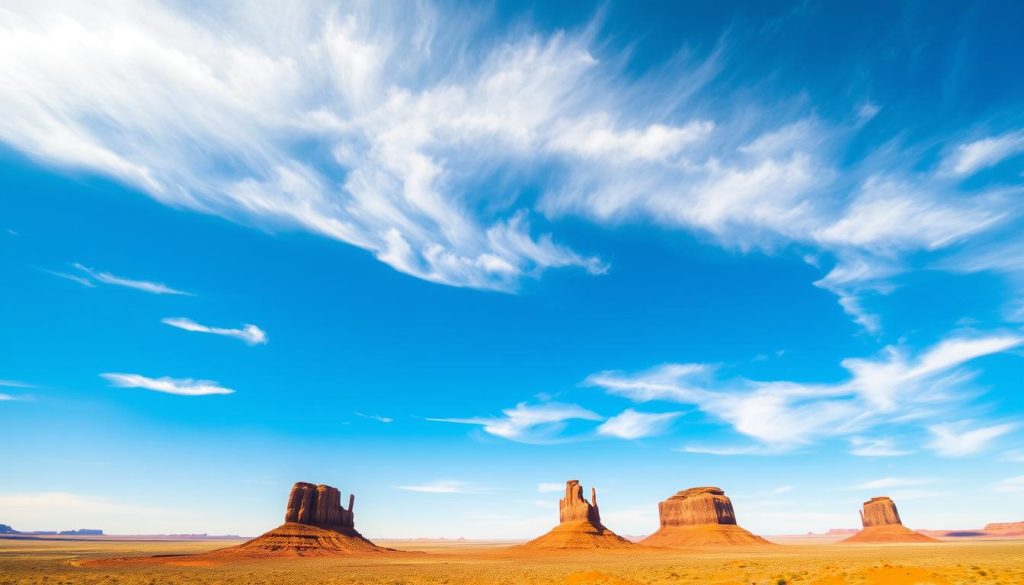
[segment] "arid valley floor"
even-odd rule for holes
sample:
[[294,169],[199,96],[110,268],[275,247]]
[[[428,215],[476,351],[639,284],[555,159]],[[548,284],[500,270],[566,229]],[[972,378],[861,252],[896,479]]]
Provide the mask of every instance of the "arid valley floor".
[[270,583],[311,585],[318,583],[399,585],[404,584],[608,584],[740,584],[757,585],[806,584],[810,585],[873,584],[913,585],[918,584],[1024,584],[1024,540],[946,541],[934,544],[866,545],[836,544],[833,539],[782,539],[779,546],[746,550],[650,550],[570,552],[508,552],[509,543],[462,541],[378,541],[382,545],[408,553],[328,558],[264,560],[200,566],[163,565],[82,567],[81,562],[99,558],[199,553],[235,544],[239,541],[173,541],[0,539],[0,584],[145,584]]

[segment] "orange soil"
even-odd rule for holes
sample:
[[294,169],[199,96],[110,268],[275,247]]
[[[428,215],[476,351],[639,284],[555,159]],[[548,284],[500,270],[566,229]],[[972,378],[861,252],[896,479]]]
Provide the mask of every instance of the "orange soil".
[[901,525],[888,525],[886,526],[874,526],[865,528],[859,532],[840,542],[847,543],[934,543],[939,541],[930,537],[916,532]]
[[700,525],[696,526],[664,526],[640,542],[645,545],[661,547],[682,548],[733,547],[772,545],[768,541],[736,525]]
[[516,547],[511,550],[534,549],[573,550],[625,548],[638,547],[637,544],[619,536],[601,525],[596,525],[585,520],[561,523],[546,534]]
[[163,564],[183,566],[210,566],[242,560],[309,557],[331,557],[392,552],[394,550],[377,546],[355,531],[345,532],[296,523],[286,523],[262,535],[239,545],[194,555],[162,555],[147,557],[134,557],[85,561],[82,566],[104,566],[118,564]]

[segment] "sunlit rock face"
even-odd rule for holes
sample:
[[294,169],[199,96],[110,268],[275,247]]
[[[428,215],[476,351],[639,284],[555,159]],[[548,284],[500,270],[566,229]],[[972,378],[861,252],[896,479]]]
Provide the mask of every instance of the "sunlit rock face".
[[302,482],[296,482],[290,492],[284,521],[333,528],[343,528],[354,529],[354,517],[353,513],[354,495],[349,495],[349,505],[348,510],[340,505],[340,491],[336,488],[322,484],[318,485]]

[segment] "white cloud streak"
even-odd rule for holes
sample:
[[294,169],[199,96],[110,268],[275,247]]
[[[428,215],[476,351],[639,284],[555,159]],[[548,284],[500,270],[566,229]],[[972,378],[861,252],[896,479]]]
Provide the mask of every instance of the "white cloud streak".
[[246,324],[241,328],[228,328],[212,327],[200,324],[188,318],[164,318],[161,323],[187,331],[206,333],[235,338],[241,340],[249,345],[267,344],[267,336],[265,332],[255,325],[251,324]]
[[527,442],[533,442],[551,439],[564,429],[566,422],[573,420],[598,421],[603,419],[600,415],[574,404],[549,403],[537,405],[529,405],[525,403],[519,403],[513,408],[503,410],[501,417],[447,418],[428,418],[429,421],[473,425],[480,425],[486,433],[506,439]]
[[597,428],[597,433],[601,435],[630,440],[660,435],[668,432],[673,422],[684,413],[679,412],[657,413],[646,413],[638,412],[632,409],[626,409],[621,413],[608,419]]
[[0,379],[0,387],[21,388],[36,388],[35,385],[20,381],[14,380],[10,380]]
[[971,421],[959,421],[961,422],[933,425],[928,428],[932,438],[928,446],[942,456],[959,457],[978,453],[986,449],[990,443],[1016,429],[1016,424],[1007,423],[977,428],[967,428]]
[[[154,294],[165,295],[172,295],[195,296],[190,293],[175,289],[161,283],[142,280],[136,280],[125,278],[106,272],[101,272],[97,271],[78,263],[72,265],[77,269],[85,273],[97,281],[107,284],[135,289]],[[54,273],[55,275],[74,280],[83,284],[85,284],[77,279],[68,275]]]
[[944,169],[949,173],[960,176],[968,176],[993,165],[997,164],[1003,160],[1024,151],[1024,131],[1016,131],[997,136],[991,136],[958,145],[947,157],[943,163]]
[[935,483],[935,479],[925,478],[896,478],[891,477],[863,482],[850,487],[849,490],[876,490],[894,488],[900,488],[927,485]]
[[[641,403],[658,400],[696,405],[701,411],[732,426],[734,430],[774,449],[791,448],[830,436],[851,436],[884,422],[896,422],[917,416],[924,406],[939,408],[963,401],[956,389],[971,379],[971,374],[960,366],[982,356],[1003,352],[1024,343],[1024,339],[1014,333],[971,337],[950,337],[912,356],[901,348],[890,346],[874,358],[846,359],[842,363],[851,376],[846,382],[827,384],[799,383],[784,381],[756,381],[740,378],[720,380],[713,367],[701,364],[668,364],[640,373],[602,372],[589,376],[583,383]],[[986,433],[936,437],[932,444],[938,451],[955,451],[954,443],[959,440],[968,445],[986,438]],[[732,451],[732,447],[720,449],[692,445],[683,449],[692,452]],[[882,453],[881,445],[875,444],[862,452]],[[987,430],[990,434],[1003,427]]]
[[1024,475],[1007,478],[999,481],[992,486],[992,491],[1005,494],[1024,494]]
[[216,382],[204,380],[184,379],[176,379],[168,377],[152,378],[137,374],[125,373],[104,373],[99,375],[108,381],[111,386],[121,388],[138,388],[158,392],[186,396],[222,395],[233,394],[235,390],[223,387]]
[[[638,78],[613,51],[605,58],[594,26],[542,34],[522,26],[480,35],[483,19],[424,3],[355,2],[342,7],[326,2],[196,7],[144,1],[52,2],[8,5],[0,26],[0,84],[0,141],[46,164],[112,176],[166,204],[270,228],[303,229],[365,249],[396,270],[436,283],[508,291],[551,268],[576,267],[601,275],[609,267],[595,255],[581,253],[532,228],[535,210],[551,221],[578,215],[604,225],[641,221],[701,233],[723,246],[770,251],[793,242],[839,256],[857,253],[891,261],[908,252],[937,250],[961,243],[1005,220],[1013,206],[988,192],[964,193],[938,173],[920,174],[915,167],[843,169],[843,148],[879,107],[862,101],[850,120],[822,121],[794,95],[792,108],[760,108],[746,95],[731,96],[709,87],[725,68],[728,50],[720,46],[700,60],[679,59]],[[1019,150],[1020,131],[960,145],[945,165],[964,175],[999,161]],[[878,330],[881,322],[858,305],[858,284],[851,282],[842,290],[843,307],[868,329]],[[168,294],[181,291],[102,273],[96,280]],[[539,169],[551,170],[539,199],[522,196]]]
[[369,414],[365,414],[357,411],[353,413],[359,417],[380,422],[385,424],[394,422],[393,418],[377,415]]
[[849,452],[853,455],[864,457],[892,457],[910,455],[914,451],[900,449],[896,447],[893,440],[886,438],[876,438],[854,437],[850,439],[851,448]]
[[452,480],[438,480],[424,484],[395,486],[396,489],[413,492],[437,494],[463,494],[480,493],[480,490],[465,482]]

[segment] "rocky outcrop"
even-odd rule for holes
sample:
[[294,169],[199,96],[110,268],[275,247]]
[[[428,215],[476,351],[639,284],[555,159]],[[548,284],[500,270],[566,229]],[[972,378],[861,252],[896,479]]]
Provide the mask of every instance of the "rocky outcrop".
[[895,504],[889,497],[882,496],[872,498],[864,503],[860,513],[863,529],[856,534],[841,542],[847,543],[897,543],[920,542],[938,542],[937,540],[904,527]]
[[318,485],[302,482],[298,482],[292,487],[289,497],[284,521],[317,526],[354,529],[354,520],[353,509],[355,496],[350,494],[348,510],[340,505],[340,491],[336,488],[322,484]]
[[659,503],[660,529],[641,542],[650,546],[681,547],[742,546],[769,544],[766,540],[738,526],[732,503],[721,488],[714,487],[696,487],[680,491],[666,500]]
[[897,509],[890,497],[876,497],[863,504],[863,508],[860,514],[863,527],[866,528],[876,526],[903,525]]
[[666,500],[659,503],[659,514],[661,526],[686,526],[712,524],[721,525],[733,525],[737,523],[731,500],[724,493],[722,489],[715,487],[697,487],[680,491]]
[[599,508],[597,504],[596,489],[592,487],[591,494],[591,501],[587,501],[583,496],[583,489],[578,480],[569,480],[566,485],[565,497],[559,500],[559,516],[560,522],[585,521],[600,524]]
[[611,549],[634,547],[636,544],[621,537],[602,525],[597,504],[596,489],[591,489],[591,500],[587,501],[583,496],[583,489],[578,480],[569,480],[566,484],[565,496],[559,501],[559,525],[544,535],[516,548],[563,550]]
[[251,559],[267,559],[301,557],[326,557],[388,552],[394,550],[380,547],[363,537],[355,528],[353,510],[354,496],[350,494],[348,509],[340,506],[340,490],[324,484],[316,485],[299,481],[292,488],[287,501],[284,524],[240,545],[194,555],[163,555],[156,557],[139,557],[90,561],[84,562],[83,566],[106,566],[114,564],[164,564],[184,566],[202,566]]

